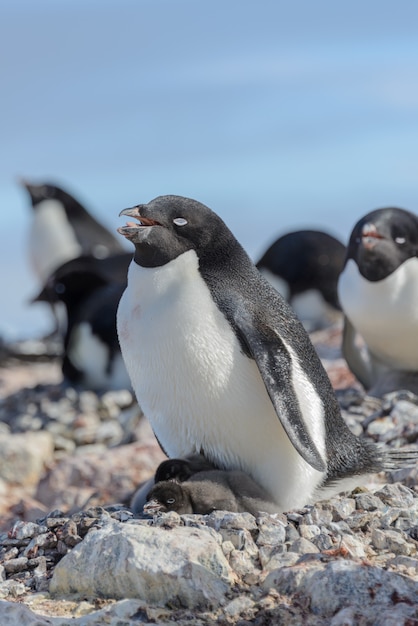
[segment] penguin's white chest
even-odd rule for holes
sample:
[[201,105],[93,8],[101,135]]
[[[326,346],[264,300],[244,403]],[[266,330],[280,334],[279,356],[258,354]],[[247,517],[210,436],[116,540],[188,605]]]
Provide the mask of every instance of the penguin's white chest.
[[64,209],[61,203],[56,200],[49,199],[43,201],[36,207],[29,235],[29,248],[32,263],[36,272],[42,283],[46,282],[53,271],[63,263],[76,257],[81,254],[81,248],[69,223]]
[[121,354],[118,352],[109,363],[110,356],[109,349],[97,336],[92,333],[91,327],[87,322],[83,322],[76,327],[71,336],[67,350],[68,356],[72,363],[83,375],[83,383],[85,387],[95,390],[112,389],[130,389],[130,381]]
[[418,258],[410,258],[383,280],[374,282],[368,281],[360,274],[357,264],[350,258],[339,279],[338,289],[341,306],[355,328],[362,336],[370,350],[391,368],[413,370],[418,370]]
[[117,318],[119,339],[123,356],[139,402],[161,444],[171,458],[201,452],[225,468],[241,469],[248,472],[269,491],[283,509],[305,504],[323,476],[308,465],[295,450],[284,431],[269,398],[255,362],[243,354],[238,341],[228,322],[213,300],[206,284],[199,273],[197,255],[191,250],[160,268],[142,268],[132,261],[128,275],[128,286],[120,301]]

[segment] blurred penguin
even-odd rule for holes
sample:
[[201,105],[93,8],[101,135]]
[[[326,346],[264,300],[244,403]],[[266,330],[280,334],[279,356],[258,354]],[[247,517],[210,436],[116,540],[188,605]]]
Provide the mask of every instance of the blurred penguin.
[[86,256],[79,257],[64,264],[52,274],[36,300],[52,303],[61,302],[65,307],[67,320],[64,338],[64,352],[62,362],[62,369],[64,381],[71,386],[98,391],[121,389],[131,389],[131,384],[121,354],[116,329],[116,312],[120,298],[126,286],[127,267],[132,257],[131,253],[113,256],[110,266],[107,259],[101,260]]
[[[105,227],[96,220],[74,197],[60,187],[48,183],[34,184],[22,179],[20,183],[29,195],[33,211],[28,243],[30,263],[35,274],[39,278],[40,285],[44,286],[55,270],[68,261],[83,255],[87,255],[99,259],[104,259],[110,255],[122,253],[124,249],[119,240]],[[52,335],[65,333],[65,315],[59,301],[51,304],[55,325]],[[35,298],[31,302],[41,301],[43,299]]]
[[343,353],[349,367],[370,395],[379,396],[400,389],[406,389],[418,395],[418,216],[406,210],[391,207],[374,210],[364,216],[355,224],[350,237],[345,265],[338,282],[339,297],[344,314]]
[[335,322],[339,318],[340,308],[337,292],[338,277],[344,265],[345,247],[340,241],[325,232],[313,230],[298,230],[279,237],[265,252],[256,265],[264,276],[289,303],[305,327],[309,332],[323,328]]
[[29,194],[33,211],[29,239],[29,254],[35,273],[39,277],[41,284],[45,283],[54,270],[67,261],[82,255],[90,255],[96,258],[104,258],[112,254],[120,253],[124,250],[117,238],[104,226],[99,222],[71,195],[60,187],[50,184],[33,184],[22,179],[21,184]]

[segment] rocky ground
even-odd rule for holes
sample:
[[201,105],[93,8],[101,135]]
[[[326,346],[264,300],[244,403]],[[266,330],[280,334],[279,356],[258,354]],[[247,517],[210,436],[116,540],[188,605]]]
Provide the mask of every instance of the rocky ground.
[[[274,516],[216,512],[208,516],[163,515],[152,519],[134,519],[129,509],[129,499],[136,485],[150,476],[163,457],[148,424],[128,390],[101,395],[62,386],[59,365],[53,353],[43,360],[27,347],[23,356],[4,349],[0,366],[0,606],[1,624],[65,625],[124,624],[274,624],[411,626],[418,623],[418,503],[417,472],[416,468],[375,476],[362,488],[300,510]],[[330,376],[348,424],[358,434],[393,447],[414,447],[418,438],[418,397],[403,391],[385,396],[382,401],[366,397],[347,369],[339,351],[340,332],[338,327],[311,335]]]

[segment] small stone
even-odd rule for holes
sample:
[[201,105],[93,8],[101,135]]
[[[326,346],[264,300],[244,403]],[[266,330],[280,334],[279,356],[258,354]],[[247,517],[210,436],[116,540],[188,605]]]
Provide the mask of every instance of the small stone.
[[372,437],[378,437],[385,442],[388,439],[396,432],[392,418],[388,416],[389,417],[383,417],[375,420],[370,423],[367,428],[367,433]]
[[374,547],[380,550],[383,550],[387,548],[387,540],[385,531],[384,531],[380,529],[374,529],[371,536],[371,541]]
[[379,491],[375,492],[375,496],[379,497],[382,502],[392,507],[406,508],[412,506],[414,501],[414,495],[411,489],[401,484],[397,483],[398,484],[387,484],[383,487]]
[[283,567],[293,566],[298,562],[300,558],[300,554],[295,552],[281,552],[277,551],[272,554],[270,559],[263,564],[263,571],[269,572],[277,569]]
[[350,535],[346,535],[343,539],[341,545],[347,549],[351,557],[358,558],[364,558],[366,555],[364,548],[363,542],[355,537]]
[[272,518],[259,518],[259,533],[256,540],[257,546],[268,545],[275,545],[282,543],[286,540],[286,526],[279,518],[279,520]]
[[9,596],[16,598],[23,595],[27,592],[27,588],[22,582],[18,582],[12,579],[10,580],[6,580],[0,584],[0,598],[5,598]]
[[319,526],[329,524],[333,519],[333,513],[334,509],[333,502],[332,500],[330,501],[326,501],[318,504],[312,508],[311,515],[313,523]]
[[12,484],[17,484],[25,486],[34,486],[38,483],[45,471],[45,464],[53,460],[53,441],[52,436],[48,433],[43,431],[41,432],[32,432],[12,434],[10,435],[0,434],[0,478]]
[[29,560],[25,557],[18,557],[4,562],[4,569],[7,574],[12,574],[20,572],[26,569]]
[[299,554],[319,553],[319,550],[316,545],[307,539],[301,537],[301,538],[292,543],[288,550],[291,552],[295,552]]
[[34,523],[30,522],[17,521],[10,532],[10,537],[18,539],[22,539],[31,538],[38,534],[42,532],[46,532],[47,528]]
[[236,548],[232,542],[230,541],[224,541],[221,546],[224,554],[228,559],[230,555],[233,550],[236,549]]
[[317,525],[305,524],[304,524],[299,527],[301,537],[302,537],[311,541],[313,538],[320,534],[320,529]]
[[380,518],[380,524],[382,528],[390,528],[399,517],[400,513],[400,509],[393,508],[389,508],[387,512]]
[[285,529],[286,533],[285,537],[285,541],[288,543],[292,543],[292,542],[297,540],[300,536],[298,531],[297,530],[292,524],[288,524]]
[[252,599],[244,595],[242,595],[235,598],[224,607],[225,614],[232,618],[241,615],[253,607],[255,603]]
[[364,493],[355,496],[356,506],[356,510],[371,511],[380,510],[384,508],[384,505],[380,499],[375,495],[368,493]]
[[398,555],[391,560],[387,563],[395,566],[402,566],[408,569],[418,571],[418,559],[409,556],[403,555]]
[[414,546],[406,541],[400,533],[395,530],[386,530],[387,542],[387,546],[389,551],[396,554],[409,555],[416,550],[415,549]]
[[355,511],[356,507],[356,502],[354,498],[342,498],[339,500],[332,500],[333,510],[333,520],[336,521],[344,520],[348,517]]
[[181,519],[179,514],[174,511],[169,512],[160,514],[154,517],[153,521],[153,525],[156,527],[170,528],[174,528],[181,525]]
[[261,546],[258,554],[261,565],[263,567],[272,559],[275,554],[282,553],[286,552],[286,544],[280,544],[276,546],[269,545]]
[[6,561],[15,558],[19,553],[19,551],[17,547],[14,547],[9,550],[3,555],[3,561]]
[[256,568],[253,559],[243,551],[233,550],[229,557],[229,563],[232,568],[240,577],[244,577],[248,575],[254,575]]
[[323,533],[321,533],[316,536],[312,538],[312,542],[321,552],[325,550],[329,550],[333,548],[334,548],[334,543],[330,535]]
[[370,523],[373,515],[369,512],[357,512],[352,515],[345,520],[350,529],[356,530],[360,529],[366,531]]
[[214,511],[214,512],[206,516],[206,522],[208,526],[218,530],[221,528],[242,529],[246,529],[250,531],[254,531],[257,530],[257,525],[254,516],[249,513],[230,513],[223,511]]

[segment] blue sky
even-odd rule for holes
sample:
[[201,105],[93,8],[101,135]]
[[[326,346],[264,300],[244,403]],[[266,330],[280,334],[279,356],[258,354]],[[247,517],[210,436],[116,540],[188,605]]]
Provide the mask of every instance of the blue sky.
[[25,248],[30,212],[25,194],[15,182],[18,175],[37,181],[55,181],[74,193],[93,213],[113,229],[119,225],[118,210],[169,192],[196,198],[219,212],[254,259],[281,233],[306,226],[325,229],[346,241],[353,224],[365,213],[377,207],[394,205],[416,211],[418,164],[418,4],[413,0],[338,3],[332,0],[286,2],[279,0],[49,0],[2,0],[0,11],[1,148],[0,153],[0,285],[7,295],[2,307],[0,334],[32,336],[49,327],[49,317],[41,305],[28,307],[25,302],[38,288],[29,266]]

